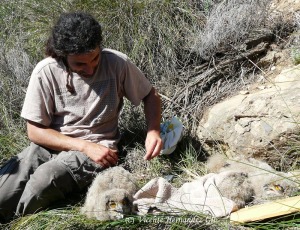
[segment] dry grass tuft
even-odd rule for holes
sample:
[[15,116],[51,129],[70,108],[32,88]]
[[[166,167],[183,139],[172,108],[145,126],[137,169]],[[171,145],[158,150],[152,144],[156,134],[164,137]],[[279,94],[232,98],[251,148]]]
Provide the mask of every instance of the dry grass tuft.
[[256,0],[252,1],[244,0],[233,0],[231,1],[223,1],[215,5],[214,6],[207,19],[206,25],[203,31],[200,31],[196,39],[196,43],[194,47],[203,59],[209,60],[217,52],[227,50],[232,50],[231,46],[241,43],[251,31],[265,27],[267,17],[268,17],[269,13],[270,0]]

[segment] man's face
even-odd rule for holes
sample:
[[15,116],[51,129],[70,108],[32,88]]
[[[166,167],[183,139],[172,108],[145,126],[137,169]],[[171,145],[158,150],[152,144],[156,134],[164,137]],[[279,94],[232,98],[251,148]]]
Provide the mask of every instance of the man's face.
[[71,71],[76,73],[82,77],[86,77],[87,78],[92,77],[95,73],[96,70],[99,63],[100,55],[100,49],[98,46],[96,49],[90,52],[82,54],[76,54],[68,55],[67,58],[67,62],[69,67]]

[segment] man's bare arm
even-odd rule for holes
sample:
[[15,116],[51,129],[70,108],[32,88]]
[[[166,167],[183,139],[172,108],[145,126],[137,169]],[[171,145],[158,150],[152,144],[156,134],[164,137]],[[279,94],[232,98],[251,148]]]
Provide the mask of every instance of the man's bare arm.
[[108,167],[116,164],[118,160],[118,156],[116,151],[108,148],[107,147],[78,138],[73,138],[65,135],[55,130],[48,127],[43,126],[37,123],[31,121],[27,121],[27,130],[29,139],[33,142],[37,144],[53,150],[60,151],[68,151],[73,150],[83,152],[95,162],[105,167]]
[[154,88],[152,88],[149,94],[143,99],[144,105],[144,110],[146,119],[147,127],[148,127],[146,140],[145,143],[146,150],[146,154],[143,159],[149,160],[155,157],[160,153],[162,146],[162,141],[160,137],[160,132],[161,110],[161,103],[160,98],[158,94]]

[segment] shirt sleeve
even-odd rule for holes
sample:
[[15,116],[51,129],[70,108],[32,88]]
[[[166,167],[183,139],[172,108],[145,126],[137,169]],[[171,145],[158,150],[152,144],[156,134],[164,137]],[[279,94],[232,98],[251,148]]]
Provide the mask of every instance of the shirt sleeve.
[[25,98],[22,110],[21,115],[24,119],[32,121],[43,125],[49,127],[51,123],[52,119],[53,111],[53,98],[51,95],[50,89],[48,84],[46,84],[46,78],[42,75],[46,74],[41,71],[39,72],[33,72],[30,79]]
[[125,66],[124,73],[124,85],[123,83],[124,96],[129,100],[136,106],[138,106],[144,97],[148,95],[152,88],[152,84],[150,82],[136,65],[135,65],[128,59]]

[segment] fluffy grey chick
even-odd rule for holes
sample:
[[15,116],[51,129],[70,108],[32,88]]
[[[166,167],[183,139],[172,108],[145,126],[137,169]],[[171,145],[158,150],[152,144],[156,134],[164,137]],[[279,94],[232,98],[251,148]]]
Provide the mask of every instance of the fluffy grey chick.
[[[279,197],[291,196],[298,191],[298,183],[294,182],[292,177],[287,174],[288,173],[278,172],[265,162],[252,158],[247,158],[243,156],[236,156],[231,159],[226,158],[225,155],[217,154],[210,157],[207,162],[207,168],[209,172],[220,173],[226,172],[231,173],[242,173],[247,174],[248,178],[248,192],[246,187],[244,186],[245,191],[247,194],[250,190],[254,190],[254,203],[262,203],[270,198]],[[238,191],[240,191],[236,195],[240,196],[241,191],[231,189],[232,192],[231,197]],[[234,180],[238,180],[237,176]],[[226,180],[230,181],[230,177]],[[237,182],[232,181],[233,184]],[[240,177],[239,180],[243,180]]]
[[221,154],[215,154],[211,156],[210,156],[207,162],[207,170],[210,172],[217,173],[225,171],[240,171],[244,172],[251,173],[253,172],[262,175],[271,173],[276,171],[269,165],[265,162],[252,158],[247,158],[243,156],[235,156],[234,158],[230,159],[225,156]]
[[102,221],[109,220],[114,220],[123,218],[124,216],[132,213],[133,209],[133,196],[138,188],[134,176],[123,168],[118,166],[109,168],[98,174],[88,190],[86,198],[84,205],[81,209],[81,213],[85,214],[89,218],[95,218]]
[[238,207],[239,208],[245,207],[246,204],[253,201],[255,193],[252,185],[247,173],[239,172],[232,172],[228,171],[230,172],[222,172],[222,175],[225,175],[224,179],[219,183],[217,184],[216,185],[219,191],[222,196],[232,200]]

